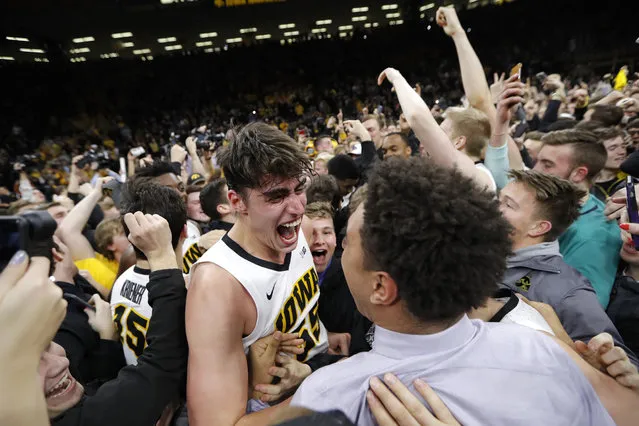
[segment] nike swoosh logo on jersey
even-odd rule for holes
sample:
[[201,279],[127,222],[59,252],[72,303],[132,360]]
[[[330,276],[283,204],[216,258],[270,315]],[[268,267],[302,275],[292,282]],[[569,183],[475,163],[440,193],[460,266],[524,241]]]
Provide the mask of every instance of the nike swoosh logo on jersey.
[[270,293],[266,293],[268,294],[266,296],[268,300],[272,300],[271,299],[273,295],[274,289],[276,284],[275,282]]

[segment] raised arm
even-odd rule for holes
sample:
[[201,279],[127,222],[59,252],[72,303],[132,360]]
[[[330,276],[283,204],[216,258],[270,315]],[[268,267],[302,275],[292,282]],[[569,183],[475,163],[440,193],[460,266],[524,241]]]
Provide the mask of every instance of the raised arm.
[[411,128],[434,162],[445,167],[458,167],[463,173],[472,178],[483,187],[490,187],[491,183],[487,175],[476,168],[472,160],[464,154],[456,150],[447,136],[434,119],[428,107],[424,101],[415,91],[398,71],[392,68],[388,68],[379,75],[378,84],[382,83],[385,78],[394,86],[403,112]]
[[[497,111],[493,102],[490,88],[486,79],[483,67],[466,34],[460,23],[454,7],[442,7],[437,12],[437,22],[454,41],[458,56],[464,90],[466,96],[471,106],[483,112],[489,119],[493,135],[497,133],[498,121]],[[487,158],[486,165],[491,171],[497,180],[503,180],[498,178],[502,174],[501,169],[523,169],[523,163],[520,152],[511,137],[504,138],[491,138],[486,156]],[[501,161],[499,165],[492,167],[492,157],[499,157],[501,153],[492,149],[504,150],[506,145],[508,162]],[[498,187],[504,187],[498,183]]]
[[453,39],[457,52],[460,65],[463,86],[465,94],[471,106],[478,109],[486,114],[494,127],[496,117],[496,110],[493,104],[490,89],[481,63],[468,39],[466,33],[462,27],[453,6],[439,8],[436,15],[438,25],[442,27],[447,35]]
[[67,246],[74,260],[81,260],[94,257],[95,253],[91,245],[82,232],[87,223],[92,212],[98,202],[102,196],[102,189],[103,179],[99,179],[91,192],[74,207],[64,219],[56,233]]
[[191,158],[192,164],[192,173],[197,173],[203,176],[208,179],[209,175],[206,169],[205,169],[197,152],[196,139],[195,137],[190,137],[186,139],[186,146],[188,153]]

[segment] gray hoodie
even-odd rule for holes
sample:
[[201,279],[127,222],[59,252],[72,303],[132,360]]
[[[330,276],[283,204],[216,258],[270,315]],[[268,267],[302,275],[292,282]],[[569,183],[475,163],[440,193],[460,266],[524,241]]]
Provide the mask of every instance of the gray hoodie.
[[559,245],[557,241],[543,243],[517,250],[513,255],[508,258],[506,271],[501,285],[514,291],[520,293],[530,300],[546,303],[554,309],[568,335],[574,340],[580,340],[586,343],[593,337],[599,333],[606,332],[612,336],[616,346],[623,348],[634,365],[639,366],[639,361],[634,353],[624,345],[621,337],[599,302],[595,292],[587,279],[574,269],[565,263],[559,251]]

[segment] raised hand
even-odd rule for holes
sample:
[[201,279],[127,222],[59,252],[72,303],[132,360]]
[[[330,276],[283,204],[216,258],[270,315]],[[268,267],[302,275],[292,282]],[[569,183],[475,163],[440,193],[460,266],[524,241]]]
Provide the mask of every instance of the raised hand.
[[389,67],[382,71],[378,77],[378,85],[381,85],[386,78],[391,84],[395,84],[395,81],[397,81],[397,79],[403,78],[400,72],[397,70],[393,68]]
[[357,136],[361,141],[370,141],[371,139],[370,135],[366,129],[363,125],[359,120],[348,120],[344,122],[345,129],[347,133]]
[[505,73],[498,75],[498,73],[494,73],[494,82],[490,86],[491,97],[493,104],[498,104],[502,91],[503,93]]
[[124,217],[124,221],[129,230],[128,238],[131,243],[145,254],[151,264],[154,259],[168,256],[172,256],[175,262],[175,255],[172,246],[172,235],[167,220],[156,214],[152,215],[143,213],[139,211],[133,214],[127,213]]
[[30,262],[27,254],[23,251],[19,251],[13,257],[0,276],[0,322],[3,326],[3,346],[0,350],[0,355],[7,355],[11,363],[17,358],[27,357],[29,361],[35,368],[43,350],[48,346],[61,323],[66,313],[67,302],[62,298],[62,290],[49,280],[49,271],[50,263],[48,259],[43,257],[34,257]]
[[443,28],[445,32],[448,36],[453,37],[456,35],[465,33],[461,25],[456,12],[453,6],[449,7],[440,7],[436,14],[436,21],[439,26]]
[[497,108],[497,117],[500,122],[505,124],[509,124],[517,106],[523,102],[524,93],[525,89],[525,85],[520,81],[518,76],[514,75],[507,80],[503,86],[503,89],[499,97],[499,100]]

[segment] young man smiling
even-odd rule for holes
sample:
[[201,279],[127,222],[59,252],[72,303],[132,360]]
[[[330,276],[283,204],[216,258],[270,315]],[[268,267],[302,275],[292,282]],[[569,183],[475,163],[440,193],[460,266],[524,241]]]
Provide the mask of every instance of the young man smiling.
[[298,334],[305,340],[305,349],[292,362],[303,362],[328,349],[328,335],[318,316],[319,285],[312,255],[300,227],[306,204],[305,183],[312,172],[310,160],[293,140],[280,131],[262,123],[253,123],[243,128],[232,143],[219,157],[229,189],[228,194],[230,205],[237,214],[236,224],[220,242],[208,250],[192,268],[187,304],[186,327],[190,350],[187,391],[188,395],[189,423],[194,426],[205,425],[266,424],[272,409],[246,415],[249,375],[246,354],[250,345],[275,331]]

